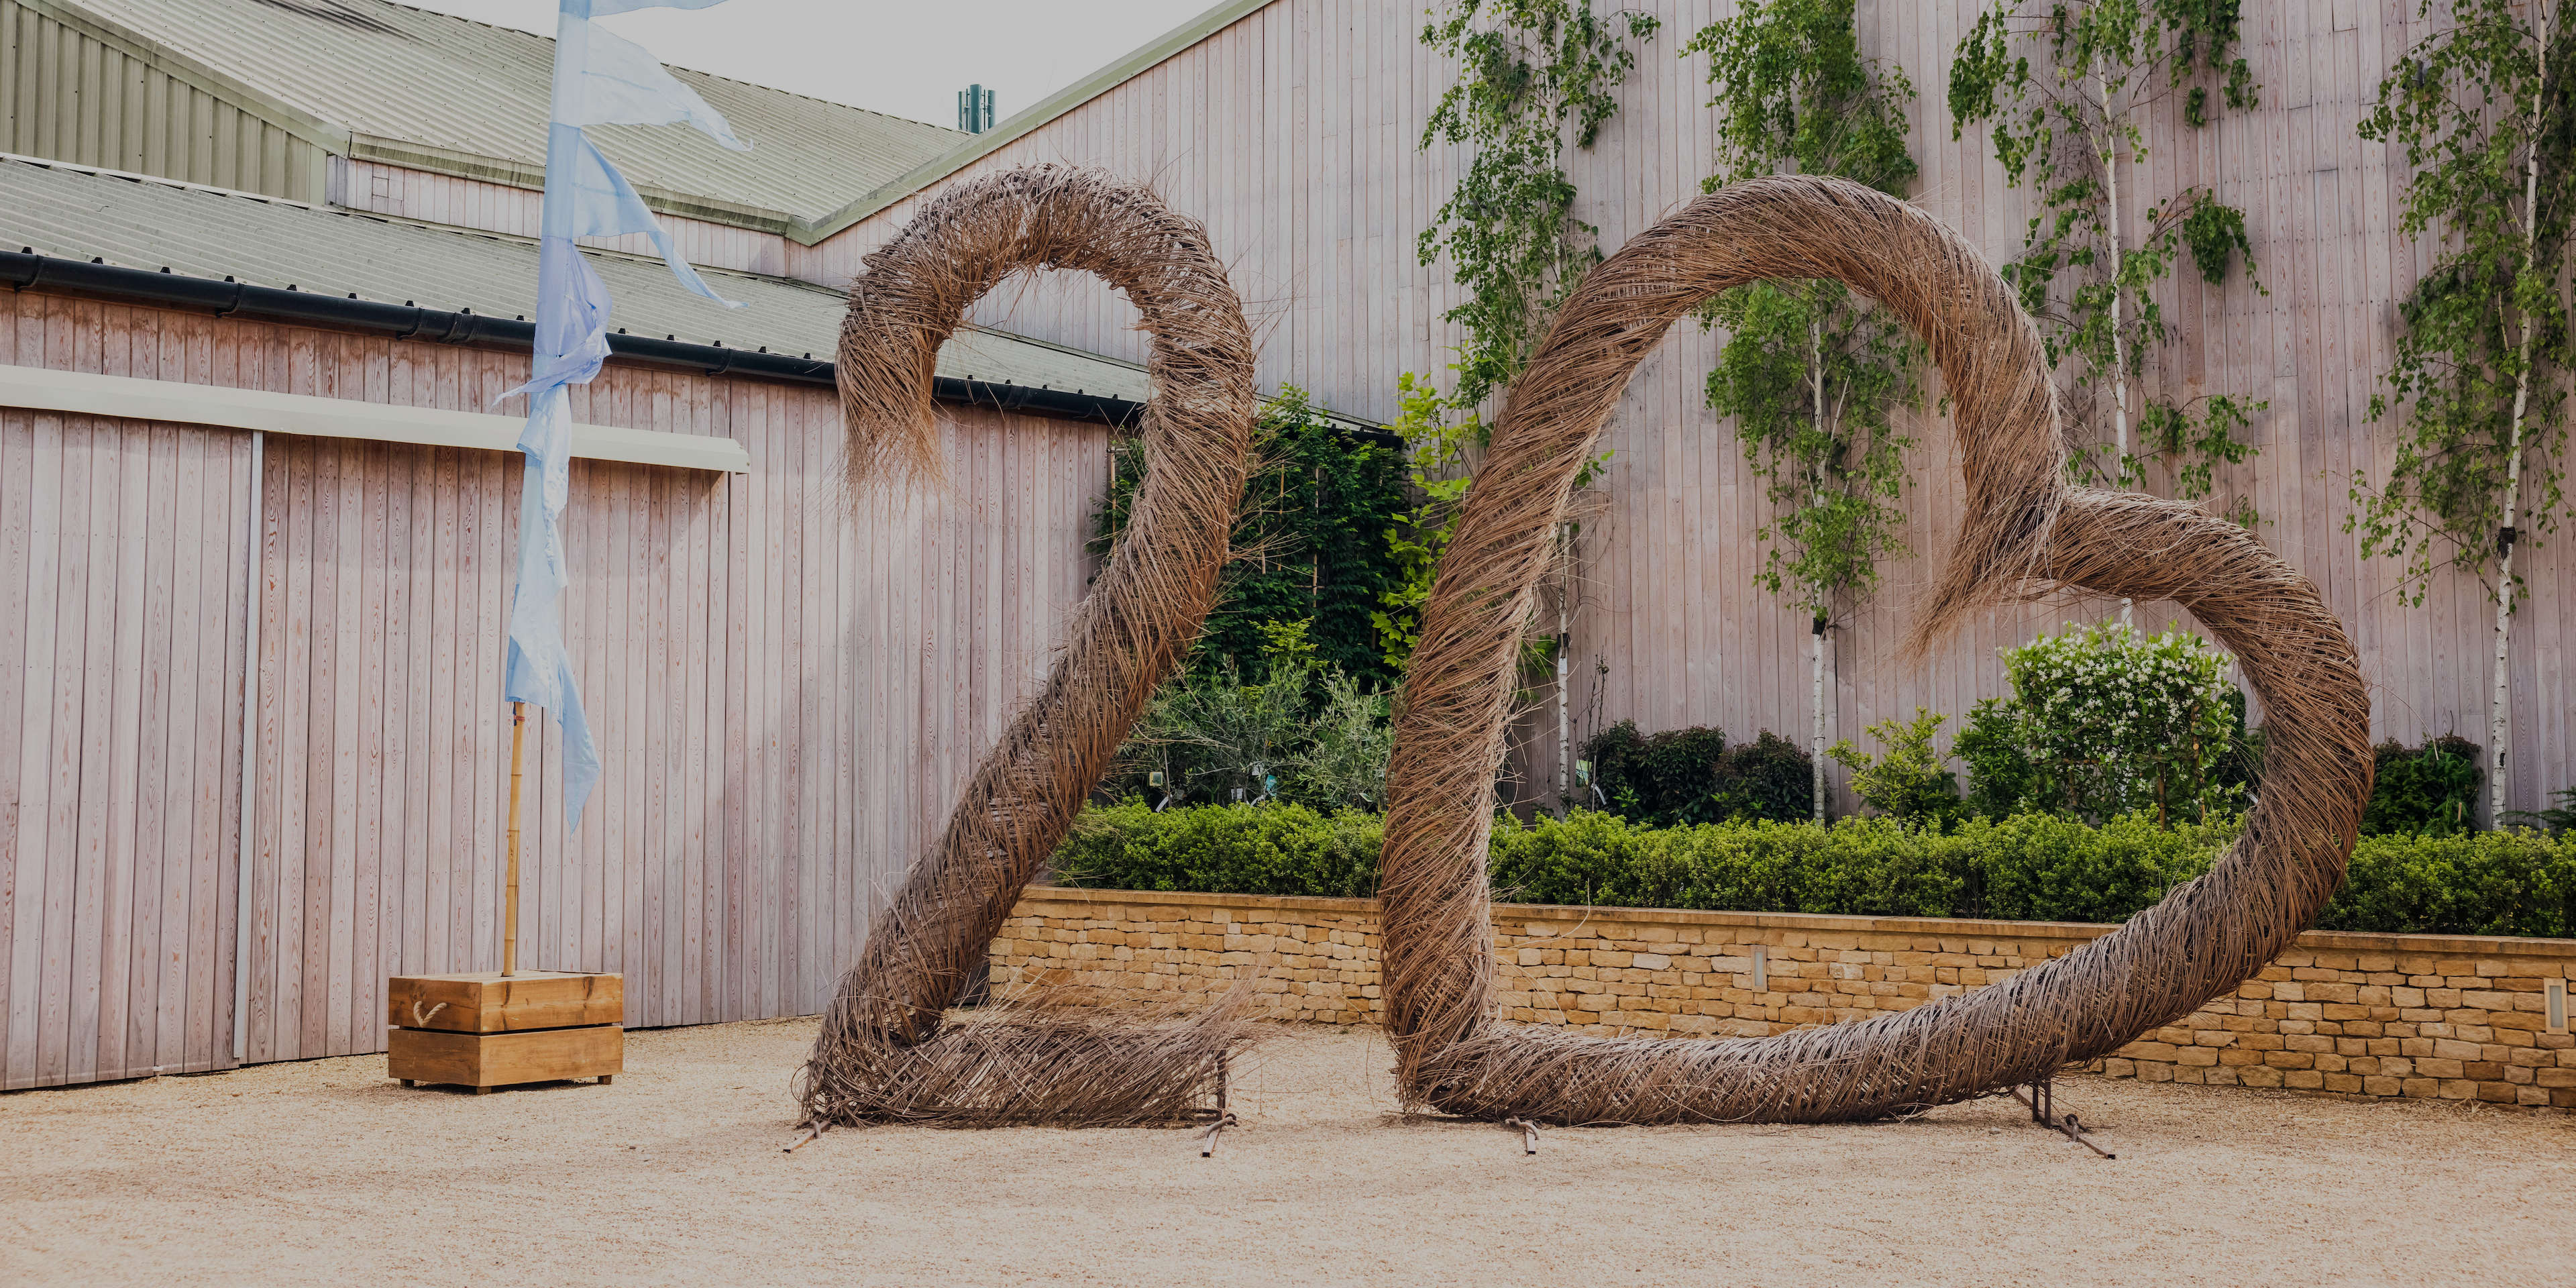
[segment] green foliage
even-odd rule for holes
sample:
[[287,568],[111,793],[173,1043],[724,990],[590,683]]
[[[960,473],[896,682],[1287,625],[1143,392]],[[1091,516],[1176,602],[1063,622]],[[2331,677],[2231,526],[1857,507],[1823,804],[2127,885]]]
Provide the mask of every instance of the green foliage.
[[[1469,450],[1484,445],[1489,431],[1469,401],[1454,401],[1440,394],[1430,380],[1407,371],[1398,376],[1398,418],[1387,427],[1406,441],[1410,505],[1391,518],[1384,534],[1396,568],[1370,616],[1376,644],[1385,663],[1400,674],[1418,640],[1419,608],[1428,597],[1439,555],[1445,549],[1472,481],[1466,467]],[[1461,414],[1454,423],[1447,416],[1453,411]]]
[[1288,759],[1296,797],[1324,807],[1376,810],[1384,804],[1386,775],[1393,742],[1389,696],[1363,689],[1358,681],[1335,670],[1323,676],[1317,709],[1307,728],[1304,743]]
[[[1429,379],[1408,371],[1398,376],[1398,418],[1386,427],[1407,443],[1406,462],[1412,506],[1391,521],[1384,536],[1396,563],[1396,572],[1370,615],[1378,646],[1386,664],[1400,675],[1417,643],[1420,605],[1428,598],[1440,553],[1446,548],[1471,485],[1470,458],[1489,443],[1490,428],[1468,399],[1441,395]],[[1571,485],[1576,492],[1590,486],[1605,469],[1613,453],[1605,450],[1584,462]],[[1581,525],[1568,522],[1560,538],[1572,542]]]
[[[1971,124],[1990,123],[1993,151],[2013,186],[2028,180],[2044,211],[2029,222],[2021,255],[2000,269],[2040,325],[2052,361],[2075,363],[2071,416],[2097,423],[2107,418],[2088,408],[2108,386],[2115,419],[2135,414],[2140,431],[2134,453],[2115,443],[2107,469],[2089,444],[2075,463],[2102,481],[2137,487],[2148,461],[2162,461],[2182,497],[2209,496],[2216,465],[2241,461],[2256,450],[2236,434],[2265,405],[2223,396],[2174,401],[2131,386],[2145,374],[2148,347],[2175,338],[2152,288],[2169,277],[2186,252],[2207,282],[2222,282],[2231,255],[2242,255],[2250,278],[2255,268],[2241,211],[2220,204],[2210,189],[2190,188],[2163,197],[2118,191],[2120,161],[2143,162],[2147,154],[2138,113],[2161,98],[2187,91],[2185,119],[2196,128],[2209,120],[2212,87],[2234,111],[2256,106],[2258,89],[2244,58],[2230,56],[2240,37],[2237,0],[2017,0],[1981,14],[1955,52],[1948,93],[1954,140]],[[2141,198],[2143,219],[2126,208]]]
[[2024,810],[2024,803],[2036,797],[2038,776],[2024,743],[2019,708],[2007,699],[1988,698],[1977,701],[1952,744],[1952,753],[1969,768],[1970,788],[1962,804],[1965,814],[1990,819],[2007,817]]
[[[1240,502],[1219,597],[1187,665],[1194,676],[1212,679],[1229,660],[1240,675],[1262,674],[1285,631],[1294,631],[1312,669],[1335,667],[1373,687],[1390,686],[1400,676],[1400,661],[1385,657],[1374,618],[1384,596],[1406,576],[1408,555],[1389,545],[1389,533],[1409,511],[1403,464],[1396,451],[1343,434],[1311,405],[1304,391],[1289,385],[1263,410],[1256,426],[1257,465]],[[1104,554],[1125,526],[1134,493],[1148,466],[1140,444],[1118,446],[1113,484],[1096,521],[1093,549]]]
[[1455,396],[1470,408],[1518,374],[1557,305],[1599,256],[1596,228],[1573,217],[1574,186],[1562,163],[1568,146],[1589,149],[1618,106],[1612,92],[1634,69],[1633,43],[1650,39],[1660,22],[1641,13],[1596,14],[1590,0],[1449,0],[1423,29],[1419,40],[1456,63],[1460,78],[1436,103],[1419,144],[1426,149],[1441,143],[1472,148],[1464,177],[1416,242],[1419,261],[1430,266],[1445,253],[1469,298],[1444,316],[1467,332]]
[[2563,836],[2572,828],[2576,828],[2576,787],[2569,787],[2552,794],[2562,805],[2537,811],[2511,811],[2510,817],[2528,821],[2527,825],[2544,830],[2553,836]]
[[1785,594],[1813,616],[1830,618],[1837,595],[1865,597],[1876,587],[1881,560],[1909,553],[1893,530],[1905,520],[1898,502],[1907,479],[1902,453],[1914,444],[1893,430],[1890,408],[1911,401],[1920,346],[1901,323],[1834,282],[1764,282],[1724,292],[1714,303],[1711,316],[1730,333],[1706,382],[1706,402],[1720,417],[1734,416],[1748,462],[1762,478],[1774,514],[1756,537],[1770,545],[1756,581],[1773,594]]
[[[1775,518],[1757,536],[1771,545],[1757,580],[1773,594],[1788,594],[1814,617],[1828,618],[1837,595],[1866,596],[1876,585],[1879,559],[1907,553],[1892,531],[1905,517],[1897,502],[1907,478],[1901,456],[1912,442],[1892,431],[1891,408],[1914,401],[1922,347],[1903,324],[1836,281],[1761,281],[1720,294],[1707,317],[1729,333],[1705,386],[1708,405],[1722,417],[1733,417],[1749,463],[1764,480]],[[1908,152],[1906,106],[1916,95],[1901,70],[1861,57],[1850,0],[1750,0],[1734,16],[1703,27],[1682,50],[1709,55],[1721,172],[1704,182],[1705,189],[1779,171],[1849,178],[1901,197],[1918,168]]]
[[1766,819],[1781,822],[1810,819],[1813,806],[1813,760],[1805,749],[1764,729],[1753,743],[1731,745],[1715,766],[1709,821]]
[[[1291,761],[1304,746],[1310,719],[1309,672],[1293,661],[1272,663],[1263,682],[1244,684],[1231,657],[1220,658],[1214,673],[1185,675],[1159,689],[1130,733],[1117,761],[1120,767],[1102,787],[1110,792],[1156,790],[1176,803],[1258,798],[1276,793]],[[1162,788],[1150,789],[1150,773],[1163,773]]]
[[1918,707],[1914,720],[1901,723],[1891,717],[1872,725],[1865,731],[1885,749],[1877,758],[1861,751],[1848,739],[1837,742],[1827,754],[1850,771],[1850,786],[1865,805],[1883,815],[1908,823],[1947,822],[1959,814],[1962,805],[1955,774],[1942,766],[1948,758],[1935,750],[1933,742],[1946,716]]
[[2485,776],[2480,767],[2482,748],[2456,735],[2430,740],[2420,748],[2410,749],[2392,740],[2374,747],[2375,782],[2361,825],[2363,835],[2404,835],[2447,836],[2476,831],[2477,798]]
[[2229,808],[2217,772],[2233,741],[2226,659],[2195,634],[2174,629],[2150,638],[2115,623],[2102,623],[2003,651],[2023,748],[2034,771],[2027,807],[2065,811],[2081,818],[2103,819],[2140,810],[2162,817],[2200,817]]
[[2316,927],[2325,930],[2576,938],[2576,841],[2517,829],[2444,836],[2389,836],[2363,839],[2350,862],[2345,883],[2317,920]]
[[1229,805],[1155,811],[1132,797],[1113,806],[1085,808],[1051,862],[1057,882],[1064,886],[1237,894],[1366,897],[1375,894],[1381,832],[1377,817],[1349,810],[1323,814],[1298,804]]
[[[2517,528],[2552,530],[2566,509],[2563,376],[2574,358],[2560,288],[2571,211],[2576,210],[2576,47],[2564,26],[2544,44],[2517,6],[2501,0],[2451,0],[2447,22],[2403,57],[2380,86],[2372,113],[2359,126],[2362,138],[2403,146],[2413,172],[2402,198],[2401,231],[2412,237],[2435,234],[2438,257],[2399,309],[2401,327],[2385,393],[2370,400],[2372,421],[2405,407],[2388,476],[2377,482],[2356,470],[2345,531],[2361,533],[2363,553],[2402,560],[2408,601],[2420,605],[2434,567],[2445,563],[2484,581],[2492,597],[2509,600],[2525,592],[2519,577],[2497,585],[2498,529],[2504,525],[2515,460],[2521,461],[2528,516]],[[2536,200],[2525,200],[2538,156]]]
[[1729,746],[1722,731],[1701,726],[1644,736],[1632,721],[1622,721],[1581,744],[1581,757],[1592,764],[1594,785],[1609,808],[1648,827],[1747,818],[1790,820],[1808,817],[1813,764],[1804,751],[1764,730],[1754,742]]
[[1706,53],[1710,58],[1708,83],[1718,88],[1708,106],[1715,110],[1722,174],[1706,183],[1708,190],[1743,179],[1781,171],[1848,178],[1899,196],[1918,169],[1908,150],[1905,108],[1917,96],[1901,69],[1861,56],[1854,16],[1855,0],[1745,0],[1734,17],[1711,23],[1693,36],[1680,53]]
[[[1846,818],[1828,826],[1759,820],[1655,829],[1602,813],[1576,811],[1563,820],[1496,818],[1489,846],[1490,876],[1498,900],[1576,905],[2109,923],[2123,921],[2204,872],[2239,832],[2234,820],[2161,828],[2146,814],[2123,816],[2096,827],[2047,813],[1969,820],[1950,828],[1911,826],[1893,818]],[[1053,861],[1063,885],[1275,895],[1369,896],[1375,894],[1382,820],[1356,811],[1324,815],[1298,805],[1208,806],[1155,813],[1138,801],[1086,810]],[[2346,883],[2317,922],[2318,928],[2351,931],[2576,937],[2576,841],[2524,830],[2455,837],[2365,836],[2353,856]]]
[[1289,647],[1273,655],[1262,682],[1244,684],[1229,657],[1221,660],[1213,674],[1184,675],[1157,692],[1129,735],[1100,790],[1112,796],[1143,795],[1160,803],[1289,800],[1324,809],[1374,809],[1382,805],[1386,767],[1393,740],[1388,698],[1337,669],[1307,661],[1293,631],[1281,631]]

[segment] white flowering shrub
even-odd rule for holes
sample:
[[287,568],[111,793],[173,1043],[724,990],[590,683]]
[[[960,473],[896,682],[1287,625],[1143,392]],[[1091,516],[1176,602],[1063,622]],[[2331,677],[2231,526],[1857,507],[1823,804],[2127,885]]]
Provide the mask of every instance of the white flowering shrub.
[[2100,820],[2135,811],[2195,820],[2228,806],[2230,792],[2215,773],[2231,752],[2241,700],[2225,676],[2230,660],[2197,634],[2175,629],[2149,638],[2113,622],[2042,638],[2001,652],[2016,696],[1993,714],[2005,719],[2030,772],[2023,806]]

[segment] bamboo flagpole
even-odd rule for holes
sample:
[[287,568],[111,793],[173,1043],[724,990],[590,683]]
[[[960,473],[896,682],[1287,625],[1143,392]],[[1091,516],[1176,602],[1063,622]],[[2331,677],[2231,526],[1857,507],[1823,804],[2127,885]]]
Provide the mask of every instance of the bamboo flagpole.
[[563,971],[519,970],[520,875],[528,841],[524,828],[526,733],[532,707],[551,713],[559,728],[560,794],[551,798],[570,836],[603,773],[565,640],[562,601],[572,578],[559,520],[570,499],[571,386],[592,382],[609,353],[607,324],[614,302],[576,239],[644,233],[682,286],[722,307],[741,307],[718,296],[681,257],[650,209],[582,131],[591,124],[690,124],[727,148],[746,149],[721,116],[644,49],[598,26],[593,19],[645,8],[703,8],[722,0],[560,0],[538,249],[538,286],[529,379],[500,397],[528,397],[528,420],[516,444],[523,455],[515,581],[508,612],[502,700],[509,704],[511,729],[500,971],[394,977],[388,981],[388,1075],[401,1081],[464,1084],[481,1093],[500,1085],[594,1077],[604,1086],[623,1070],[623,977],[565,961]]
[[519,918],[519,884],[521,861],[521,812],[523,756],[526,715],[524,702],[513,702],[510,785],[508,803],[503,933],[502,976],[508,977],[516,975],[517,933]]
[[502,955],[504,977],[518,973],[518,884],[524,841],[521,819],[525,727],[531,705],[552,713],[561,728],[562,811],[568,830],[576,826],[601,770],[564,639],[560,600],[571,579],[558,520],[569,499],[570,386],[591,382],[608,353],[606,324],[613,304],[604,284],[576,246],[576,238],[646,234],[684,287],[723,307],[741,307],[718,296],[677,253],[669,237],[633,189],[582,132],[588,124],[690,124],[724,147],[746,149],[721,116],[642,48],[594,24],[593,19],[646,7],[702,8],[721,0],[560,0],[539,244],[536,331],[530,379],[507,395],[528,395],[530,419],[517,444],[525,457],[516,585],[509,618],[504,698],[512,704],[512,739]]

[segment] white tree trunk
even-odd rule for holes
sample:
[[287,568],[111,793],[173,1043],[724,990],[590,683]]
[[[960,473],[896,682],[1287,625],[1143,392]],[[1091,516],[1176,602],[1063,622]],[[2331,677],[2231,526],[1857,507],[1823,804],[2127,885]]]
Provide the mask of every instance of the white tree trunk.
[[[2507,779],[2510,675],[2508,659],[2510,617],[2513,601],[2511,534],[2517,515],[2520,458],[2531,377],[2530,359],[2533,337],[2530,319],[2526,318],[2521,342],[2515,401],[2508,443],[2508,480],[2503,497],[2501,531],[2498,535],[2499,561],[2493,678],[2489,734],[2488,829],[2500,829],[2508,800]],[[2533,105],[2532,139],[2526,164],[2524,273],[2531,271],[2536,254],[2537,194],[2540,160],[2538,140],[2543,136],[2548,61],[2546,55],[2551,40],[2552,13],[2545,3],[2540,9],[2538,48],[2543,52]]]
[[[2117,172],[2120,147],[2109,92],[2098,72],[2094,80],[2104,119],[2103,145],[2100,154],[2105,170],[2106,203],[2113,289],[2110,298],[2115,440],[2115,467],[2122,482],[2126,482],[2129,447],[2123,296],[2118,281],[2124,253]],[[2122,597],[2120,621],[2124,629],[2132,628],[2132,599]]]
[[1558,816],[1561,820],[1570,812],[1571,786],[1570,699],[1569,688],[1570,602],[1573,567],[1570,532],[1562,524],[1559,530],[1560,578],[1558,597],[1558,627],[1556,649],[1558,784]]
[[1811,742],[1811,758],[1814,794],[1813,820],[1822,825],[1826,815],[1826,787],[1824,743],[1825,733],[1825,712],[1824,653],[1826,636],[1823,617],[1815,618],[1813,636],[1811,696],[1813,723]]
[[2116,465],[2124,479],[2129,451],[2127,383],[2123,329],[2124,299],[2118,280],[2124,254],[2117,170],[2121,143],[2107,89],[2098,73],[2094,78],[2104,118],[2104,131],[2101,158],[2105,168],[2105,187],[2110,249],[2109,268],[2114,280],[2110,303],[2114,373],[2113,386]]
[[[1821,825],[1826,817],[1825,734],[1823,659],[1825,620],[1825,594],[1819,592],[1811,609],[1813,620],[1813,650],[1811,688],[1811,710],[1812,724],[1810,752],[1813,795],[1813,820]],[[1813,411],[1818,439],[1823,440],[1825,429],[1825,389],[1821,347],[1821,305],[1810,317],[1810,368]],[[1825,485],[1825,463],[1821,457],[1815,465],[1812,502],[1821,500]]]

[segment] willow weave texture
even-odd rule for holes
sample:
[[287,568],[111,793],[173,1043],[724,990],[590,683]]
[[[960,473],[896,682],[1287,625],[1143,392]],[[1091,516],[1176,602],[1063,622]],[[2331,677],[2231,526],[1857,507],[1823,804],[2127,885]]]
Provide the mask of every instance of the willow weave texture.
[[[2371,784],[2367,695],[2350,642],[2314,587],[2240,527],[2189,504],[2069,485],[2050,367],[2032,324],[1999,276],[1961,239],[1916,208],[1851,182],[1790,176],[1745,182],[1694,201],[1591,270],[1559,313],[1507,404],[1437,571],[1399,705],[1381,874],[1381,966],[1400,1092],[1409,1107],[1481,1119],[1577,1123],[1821,1122],[1877,1118],[1987,1094],[2109,1052],[2253,976],[2307,926],[2341,881]],[[1726,288],[1761,279],[1839,279],[1893,311],[1927,341],[1953,410],[1970,512],[1910,639],[1914,655],[1972,609],[2071,587],[2139,600],[2174,599],[2237,656],[2268,717],[2262,789],[2240,839],[2211,870],[2107,937],[1998,985],[1880,1017],[1747,1040],[1604,1039],[1496,1022],[1486,846],[1521,637],[1574,481],[1633,372],[1674,323]]]
[[1251,332],[1203,227],[1144,189],[1095,170],[1036,165],[959,183],[927,203],[895,239],[868,256],[852,290],[837,361],[853,497],[939,476],[932,393],[936,354],[972,305],[1016,274],[1043,270],[1091,272],[1127,296],[1151,339],[1151,397],[1140,429],[1151,466],[1136,494],[1128,524],[1078,611],[1041,691],[1022,708],[970,778],[943,832],[873,921],[861,958],[838,985],[798,1088],[810,1121],[849,1123],[1124,1125],[1189,1121],[1214,1097],[1225,1052],[1247,1039],[1241,989],[1194,1018],[1114,1018],[1066,1008],[1022,1006],[962,1024],[943,1018],[971,976],[987,972],[989,945],[1027,884],[1058,844],[1157,685],[1173,673],[1212,605],[1250,460],[1256,403]]

